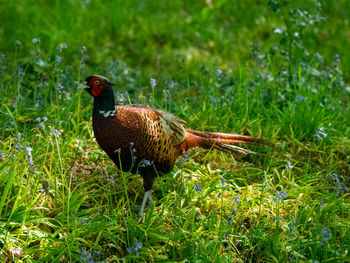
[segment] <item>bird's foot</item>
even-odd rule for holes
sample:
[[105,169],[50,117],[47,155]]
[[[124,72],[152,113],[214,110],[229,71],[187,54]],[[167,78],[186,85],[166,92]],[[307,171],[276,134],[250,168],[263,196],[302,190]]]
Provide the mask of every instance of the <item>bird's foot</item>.
[[146,208],[147,201],[149,201],[149,206],[148,204],[147,209],[153,202],[152,194],[152,190],[149,190],[145,192],[144,195],[140,210],[138,214],[139,217],[143,217],[141,216],[143,215]]

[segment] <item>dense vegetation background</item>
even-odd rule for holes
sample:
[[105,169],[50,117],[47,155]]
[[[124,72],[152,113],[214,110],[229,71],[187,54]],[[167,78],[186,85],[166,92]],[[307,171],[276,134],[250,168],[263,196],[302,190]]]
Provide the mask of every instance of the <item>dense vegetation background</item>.
[[[350,224],[349,216],[350,132],[350,75],[350,4],[348,0],[328,1],[227,1],[223,0],[189,1],[67,1],[1,1],[0,6],[2,22],[0,29],[0,139],[0,262],[153,262],[349,262]],[[156,201],[141,220],[136,217],[144,193],[140,176],[120,172],[99,148],[93,137],[91,122],[92,102],[90,96],[77,90],[79,83],[90,74],[103,74],[116,83],[115,94],[117,104],[140,103],[169,111],[187,121],[189,127],[202,130],[240,133],[271,140],[275,147],[249,147],[261,154],[254,156],[230,155],[214,151],[196,150],[181,158],[173,172],[157,180],[154,187]],[[156,79],[156,87],[151,87],[150,78]]]

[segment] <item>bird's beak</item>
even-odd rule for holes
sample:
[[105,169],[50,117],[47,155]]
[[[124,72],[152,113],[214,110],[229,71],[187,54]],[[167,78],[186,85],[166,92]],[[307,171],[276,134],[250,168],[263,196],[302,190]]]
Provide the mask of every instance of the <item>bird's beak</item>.
[[87,83],[88,82],[85,81],[81,82],[78,86],[78,90],[80,90],[81,91],[86,89],[87,87],[88,89]]

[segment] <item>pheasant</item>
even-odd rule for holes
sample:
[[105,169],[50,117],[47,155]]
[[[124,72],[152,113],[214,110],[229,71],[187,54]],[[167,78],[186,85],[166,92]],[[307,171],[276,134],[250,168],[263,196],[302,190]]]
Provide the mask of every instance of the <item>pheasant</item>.
[[152,193],[152,186],[156,177],[167,173],[171,171],[177,158],[185,153],[189,148],[196,147],[200,147],[206,149],[212,148],[227,152],[240,152],[246,154],[255,152],[232,145],[230,143],[242,143],[265,144],[265,141],[251,137],[242,135],[199,131],[186,128],[186,122],[170,113],[155,109],[142,105],[136,104],[121,106],[115,106],[113,91],[113,84],[105,77],[97,75],[86,77],[84,88],[94,99],[92,120],[94,135],[99,145],[113,161],[120,170],[140,174],[143,179],[143,184],[145,192],[139,213],[139,217],[143,215],[147,203],[153,204]]

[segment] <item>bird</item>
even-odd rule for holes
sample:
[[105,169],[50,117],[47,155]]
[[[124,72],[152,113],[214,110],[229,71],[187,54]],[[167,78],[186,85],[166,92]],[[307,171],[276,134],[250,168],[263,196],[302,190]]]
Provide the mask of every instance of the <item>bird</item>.
[[94,135],[97,142],[100,146],[121,171],[127,171],[136,174],[140,174],[143,179],[144,195],[138,215],[141,217],[144,213],[147,203],[147,207],[153,203],[152,192],[152,187],[154,182],[157,177],[169,173],[174,167],[176,160],[186,152],[189,148],[198,147],[206,149],[212,148],[226,152],[239,152],[245,154],[257,154],[254,152],[231,144],[236,143],[267,144],[267,141],[243,135],[214,132],[205,132],[186,128],[186,121],[170,113],[139,104],[133,104],[117,106],[115,104],[113,89],[114,84],[105,77],[100,75],[91,75],[86,78],[83,87],[93,98],[93,104],[92,123]]

